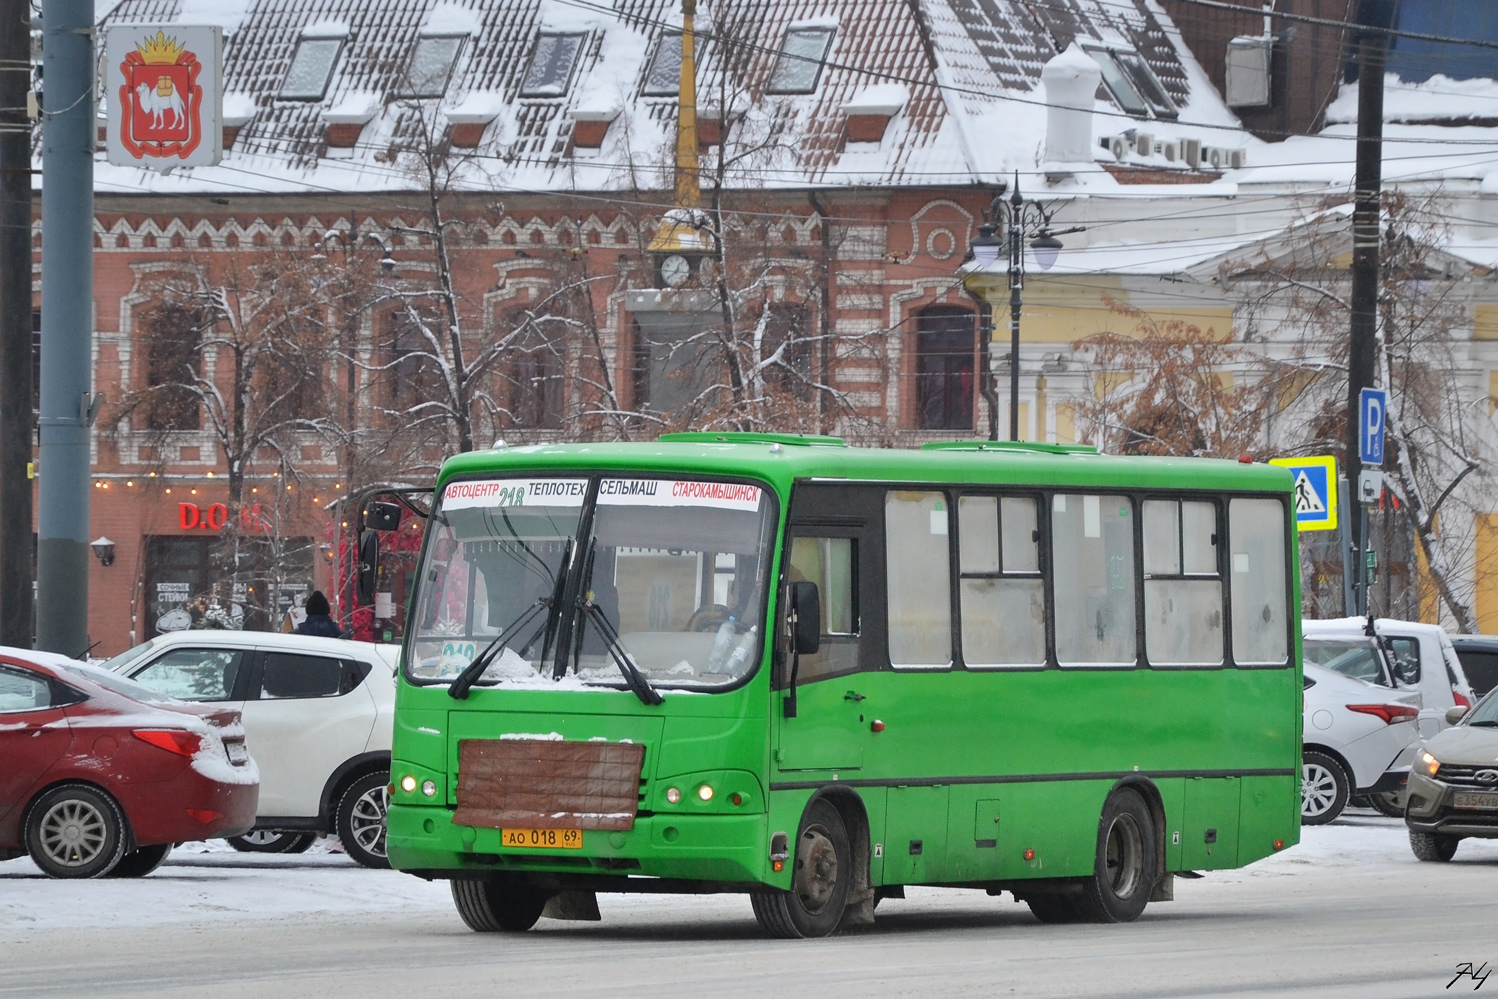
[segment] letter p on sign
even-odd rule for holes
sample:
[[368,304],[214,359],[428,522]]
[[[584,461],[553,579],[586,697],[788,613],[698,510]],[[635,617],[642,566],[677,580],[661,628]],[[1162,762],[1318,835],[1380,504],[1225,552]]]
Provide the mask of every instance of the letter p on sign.
[[1360,393],[1359,408],[1359,451],[1362,464],[1377,467],[1383,465],[1386,423],[1387,393],[1381,389],[1363,388]]

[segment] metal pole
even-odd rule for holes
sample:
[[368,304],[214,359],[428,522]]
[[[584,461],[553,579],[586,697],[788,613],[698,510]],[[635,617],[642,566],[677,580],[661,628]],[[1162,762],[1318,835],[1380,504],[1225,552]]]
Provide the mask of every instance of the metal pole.
[[0,0],[0,645],[30,649],[33,641],[33,522],[32,483],[26,471],[33,454],[34,429],[33,392],[31,124],[26,111],[31,74],[29,0]]
[[1023,213],[1024,201],[1018,189],[1018,176],[1016,172],[1014,191],[1010,200],[1009,264],[1011,349],[1010,362],[1010,441],[1019,441],[1020,324],[1022,307],[1023,269]]
[[[1375,364],[1379,267],[1382,115],[1386,37],[1368,32],[1359,41],[1358,125],[1357,134],[1348,387],[1346,415],[1346,473],[1349,489],[1357,490],[1361,470],[1358,420],[1360,389],[1372,387]],[[1358,548],[1353,557],[1355,614],[1362,614],[1366,608],[1365,529],[1366,512],[1360,500],[1350,504],[1355,519],[1351,532]],[[1361,24],[1377,24],[1379,4],[1366,2],[1360,5],[1359,18]]]
[[92,279],[94,106],[93,0],[43,0],[45,105],[43,129],[43,191],[41,465],[36,645],[43,650],[79,656],[89,647],[88,618],[91,356],[93,283]]
[[1348,617],[1357,615],[1353,565],[1354,563],[1350,518],[1358,503],[1349,495],[1347,481],[1339,476],[1338,485],[1339,524],[1338,528],[1339,544],[1343,567],[1343,616]]

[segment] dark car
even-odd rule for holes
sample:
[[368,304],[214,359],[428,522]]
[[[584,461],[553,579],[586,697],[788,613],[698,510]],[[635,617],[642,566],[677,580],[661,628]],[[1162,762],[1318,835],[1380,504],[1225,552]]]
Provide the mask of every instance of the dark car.
[[1490,693],[1466,714],[1460,706],[1450,709],[1449,718],[1456,724],[1429,740],[1418,754],[1410,774],[1406,818],[1413,853],[1422,861],[1450,861],[1462,838],[1498,838],[1498,691]]
[[238,711],[176,701],[117,675],[59,656],[0,647],[0,861],[28,854],[42,870],[53,877],[144,876],[163,862],[173,843],[239,834],[253,826],[258,796],[258,772],[247,751]]
[[1479,698],[1498,686],[1498,637],[1459,635],[1452,635],[1451,641],[1475,695]]

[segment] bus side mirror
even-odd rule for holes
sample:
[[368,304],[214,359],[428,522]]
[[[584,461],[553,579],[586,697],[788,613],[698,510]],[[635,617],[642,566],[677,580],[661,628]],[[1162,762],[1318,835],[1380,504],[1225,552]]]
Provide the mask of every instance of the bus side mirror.
[[376,530],[365,530],[362,535],[359,546],[356,592],[358,602],[367,607],[373,603],[377,580],[379,560],[379,536]]
[[793,651],[800,654],[814,654],[819,651],[821,628],[820,597],[817,583],[801,581],[790,583],[788,587],[789,607],[791,618]]
[[373,502],[367,506],[364,517],[364,525],[367,529],[387,532],[396,530],[400,527],[401,513],[401,508],[398,504],[387,502]]

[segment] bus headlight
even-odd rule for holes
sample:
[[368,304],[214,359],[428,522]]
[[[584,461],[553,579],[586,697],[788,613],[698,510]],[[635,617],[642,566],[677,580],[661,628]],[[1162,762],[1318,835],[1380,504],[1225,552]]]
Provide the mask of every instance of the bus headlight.
[[436,786],[434,781],[430,780],[426,780],[421,784],[422,793],[428,797],[433,797],[436,793]]
[[401,778],[400,785],[401,789],[407,793],[413,793],[416,789],[417,785],[417,781],[415,777],[411,775],[407,775]]
[[714,793],[713,788],[709,785],[704,784],[698,788],[698,797],[704,802],[712,800]]
[[676,804],[680,802],[682,797],[681,792],[677,787],[671,787],[666,790],[665,795],[666,801],[671,804]]

